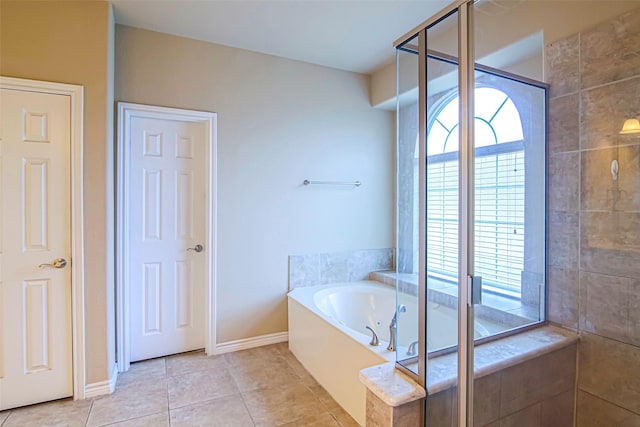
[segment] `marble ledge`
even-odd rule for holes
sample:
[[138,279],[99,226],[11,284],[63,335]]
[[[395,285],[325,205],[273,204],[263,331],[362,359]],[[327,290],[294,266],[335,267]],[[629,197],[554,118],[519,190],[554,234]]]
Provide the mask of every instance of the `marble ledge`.
[[374,366],[361,370],[359,376],[360,381],[373,393],[387,405],[391,407],[395,407],[427,397],[424,389],[414,381],[407,376],[396,370],[394,361],[382,364]]
[[[477,379],[526,361],[530,360],[569,346],[578,342],[579,336],[574,332],[556,326],[545,325],[477,346],[474,353],[475,365],[475,378]],[[430,395],[455,386],[457,373],[457,352],[430,359],[427,368],[427,388]]]

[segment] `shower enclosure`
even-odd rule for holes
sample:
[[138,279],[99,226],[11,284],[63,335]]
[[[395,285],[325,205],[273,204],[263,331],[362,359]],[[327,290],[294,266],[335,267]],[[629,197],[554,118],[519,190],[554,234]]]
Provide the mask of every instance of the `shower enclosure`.
[[473,420],[473,398],[474,346],[535,326],[545,320],[545,262],[546,84],[542,83],[536,66],[516,68],[512,62],[530,61],[533,65],[542,45],[541,36],[534,34],[520,40],[484,45],[492,23],[477,12],[482,3],[459,1],[437,15],[396,43],[397,55],[397,273],[398,335],[397,366],[411,374],[428,389],[430,364],[447,355],[456,378],[460,425]]
[[[412,376],[427,389],[425,425],[484,425],[505,422],[509,425],[615,425],[622,410],[629,420],[640,419],[637,396],[640,391],[637,369],[639,326],[636,307],[640,292],[638,253],[640,206],[638,197],[640,133],[621,130],[625,122],[640,115],[640,4],[636,1],[458,0],[396,41],[397,107],[397,367]],[[576,380],[576,335],[571,333],[569,345],[546,358],[554,363],[535,361],[529,367],[513,366],[487,375],[482,363],[501,355],[486,349],[515,342],[554,328],[538,328],[548,321],[580,334],[579,374]],[[438,423],[430,405],[453,418]],[[547,375],[547,394],[541,393],[541,377]],[[513,407],[504,411],[506,395]],[[563,411],[545,410],[550,407],[561,405]],[[527,399],[536,394],[537,403]]]

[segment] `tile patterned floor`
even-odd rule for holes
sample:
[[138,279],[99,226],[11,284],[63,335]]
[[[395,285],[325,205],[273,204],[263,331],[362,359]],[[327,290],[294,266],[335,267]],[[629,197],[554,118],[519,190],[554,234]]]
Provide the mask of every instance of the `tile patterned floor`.
[[0,427],[21,426],[154,426],[202,426],[255,427],[279,426],[294,427],[357,427],[358,425],[310,375],[288,350],[287,342],[223,355],[207,357],[203,352],[194,352],[134,363],[128,372],[119,375],[115,392],[110,395],[81,401],[63,400],[0,412]]

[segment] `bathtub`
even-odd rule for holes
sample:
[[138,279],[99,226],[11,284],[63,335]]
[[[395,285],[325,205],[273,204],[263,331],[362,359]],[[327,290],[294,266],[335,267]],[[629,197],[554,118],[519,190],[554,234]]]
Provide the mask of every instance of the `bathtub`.
[[[364,425],[365,419],[366,390],[359,380],[359,370],[397,359],[395,352],[386,350],[389,339],[389,324],[395,312],[396,304],[396,293],[394,288],[374,281],[360,281],[308,287],[296,288],[288,294],[289,328],[289,346],[291,351],[310,373],[359,424]],[[428,301],[428,350],[437,349],[457,344],[457,312],[452,309]],[[398,314],[398,353],[404,355],[412,341],[417,340],[418,312],[417,299],[413,296],[400,295],[399,302],[406,307],[406,311]],[[365,326],[371,327],[377,333],[381,344],[376,347],[369,345],[371,334]],[[476,335],[481,336],[488,332],[477,322]]]

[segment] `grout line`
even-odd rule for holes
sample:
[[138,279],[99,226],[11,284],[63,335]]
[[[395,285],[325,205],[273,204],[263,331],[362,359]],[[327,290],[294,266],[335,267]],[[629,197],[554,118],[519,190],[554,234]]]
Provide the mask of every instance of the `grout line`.
[[0,427],[5,425],[5,424],[7,421],[11,416],[13,411],[11,410],[7,410],[7,416],[4,421],[0,424]]
[[[256,423],[247,403],[244,396],[244,393],[239,390],[239,395],[241,399],[246,411],[255,427]],[[234,381],[235,383],[235,378]]]
[[611,401],[601,397],[593,393],[583,389],[580,389],[580,391],[593,397],[625,411],[635,415],[640,416],[640,413],[634,411],[619,405],[614,402]]
[[164,411],[158,411],[160,412],[155,412],[151,414],[148,414],[124,420],[112,422],[107,424],[101,424],[100,427],[104,427],[116,425],[125,422],[133,421],[134,420],[138,420],[146,417],[163,413]]
[[[89,411],[87,411],[87,414],[84,425],[87,426],[89,421],[90,415],[93,409],[93,405],[95,401],[96,400],[92,398],[90,406]],[[115,391],[114,392],[115,394]]]
[[[583,92],[601,88],[612,85],[629,81],[636,79],[640,79],[640,74],[638,74],[631,76],[627,77],[617,80],[605,83],[600,84],[586,88],[584,88],[580,87],[580,92]],[[582,82],[581,76],[581,72],[580,74],[580,86]],[[579,62],[581,59],[579,54],[579,56]]]
[[169,392],[169,383],[170,377],[169,379],[168,374],[167,357],[163,357],[163,360],[165,376],[164,375],[166,390],[166,397],[167,407],[166,411],[167,417],[167,423],[169,427],[171,426],[171,410]]

